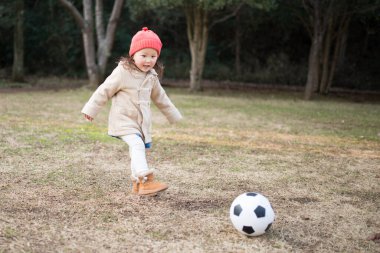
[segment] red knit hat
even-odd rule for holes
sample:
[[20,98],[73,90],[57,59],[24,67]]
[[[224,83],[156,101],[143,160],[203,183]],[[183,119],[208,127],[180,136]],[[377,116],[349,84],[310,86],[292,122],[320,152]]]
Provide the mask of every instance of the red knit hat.
[[162,47],[162,43],[160,39],[157,34],[150,30],[146,27],[143,27],[141,31],[137,32],[133,37],[131,43],[129,53],[130,56],[132,56],[138,51],[145,48],[151,48],[155,49],[158,53],[159,56]]

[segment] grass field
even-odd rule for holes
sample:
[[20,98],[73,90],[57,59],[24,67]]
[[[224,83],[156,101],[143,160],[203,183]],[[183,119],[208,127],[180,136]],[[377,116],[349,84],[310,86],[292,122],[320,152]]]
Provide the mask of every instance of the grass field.
[[[151,198],[141,198],[130,194],[128,147],[124,143],[106,135],[108,107],[104,109],[92,124],[83,120],[80,110],[93,91],[83,89],[77,90],[0,93],[0,252],[315,252],[380,252],[380,244],[367,238],[380,232],[380,104],[354,103],[341,99],[319,98],[311,102],[302,101],[298,93],[234,92],[206,92],[199,94],[189,94],[184,90],[168,89],[168,94],[186,118],[180,124],[172,125],[154,108],[154,147],[148,156],[149,163],[158,170],[157,177],[171,187],[161,195]],[[236,196],[249,191],[261,192],[270,199],[276,214],[276,220],[268,234],[255,238],[249,238],[239,234],[233,227],[229,219],[229,207]]]

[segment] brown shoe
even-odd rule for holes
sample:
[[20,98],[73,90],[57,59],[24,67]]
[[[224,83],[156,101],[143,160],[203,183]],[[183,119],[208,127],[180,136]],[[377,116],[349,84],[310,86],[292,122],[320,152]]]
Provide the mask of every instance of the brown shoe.
[[139,191],[139,182],[138,178],[136,178],[132,176],[131,175],[132,187],[132,193],[137,195]]
[[154,175],[152,171],[148,171],[145,175],[139,176],[138,189],[138,195],[149,196],[155,195],[159,192],[166,190],[169,186],[164,183],[162,183],[154,180]]

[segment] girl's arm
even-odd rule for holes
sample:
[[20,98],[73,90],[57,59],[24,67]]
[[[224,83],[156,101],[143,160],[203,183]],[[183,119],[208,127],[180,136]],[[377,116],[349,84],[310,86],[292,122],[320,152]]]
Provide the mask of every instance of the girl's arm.
[[181,114],[171,101],[162,87],[159,81],[157,81],[155,85],[153,87],[151,97],[152,100],[158,108],[166,117],[170,123],[174,123],[182,119],[183,118]]
[[96,90],[88,101],[83,108],[81,112],[84,114],[86,119],[92,121],[96,116],[99,112],[101,108],[105,105],[110,98],[121,89],[121,85],[123,84],[122,75],[123,68],[120,64],[119,66],[115,68],[113,72],[107,78]]

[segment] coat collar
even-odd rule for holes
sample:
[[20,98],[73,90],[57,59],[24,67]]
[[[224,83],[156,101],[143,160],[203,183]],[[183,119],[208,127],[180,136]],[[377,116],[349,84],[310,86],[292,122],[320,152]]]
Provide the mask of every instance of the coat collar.
[[131,70],[131,72],[132,72],[134,76],[142,78],[156,77],[158,76],[157,72],[153,69],[152,69],[147,72],[146,73],[138,70]]
[[[134,76],[139,77],[147,77],[151,75],[156,76],[158,76],[157,72],[153,68],[146,73],[145,73],[141,71],[130,68],[128,68],[129,70]],[[121,61],[117,64],[120,65],[124,66],[122,61]]]
[[157,71],[156,73],[155,69],[151,69],[148,73],[148,75],[151,74],[155,76],[158,76]]

